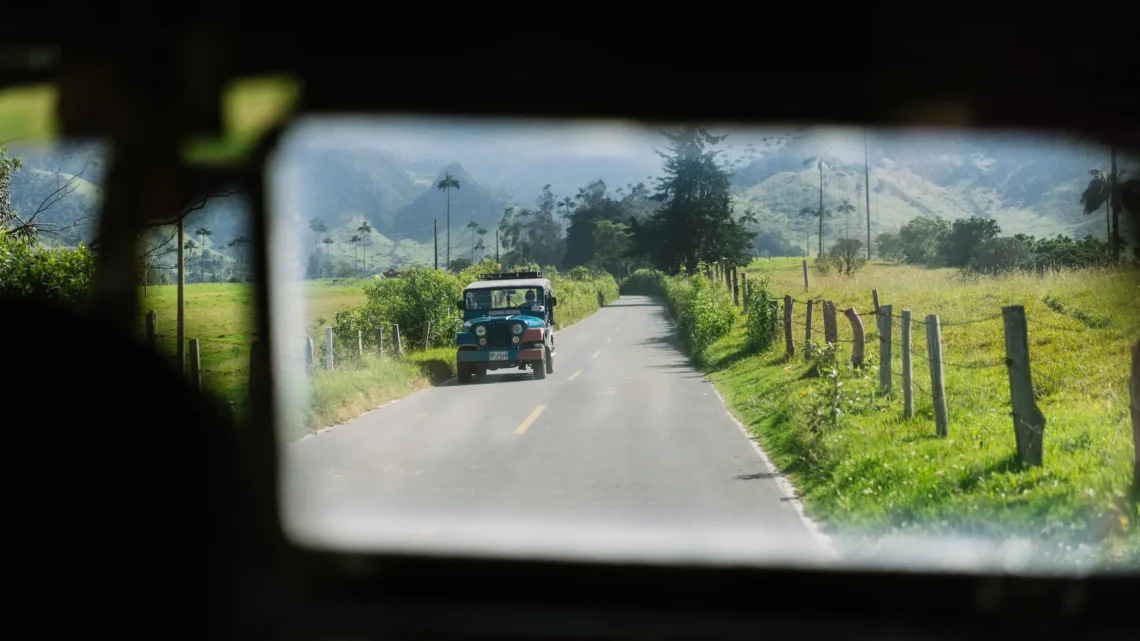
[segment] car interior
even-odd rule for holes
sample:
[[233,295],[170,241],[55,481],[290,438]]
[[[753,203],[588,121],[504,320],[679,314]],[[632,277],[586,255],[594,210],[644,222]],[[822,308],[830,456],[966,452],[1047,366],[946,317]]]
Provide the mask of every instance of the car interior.
[[[480,29],[434,11],[421,13],[418,39],[401,39],[390,7],[274,6],[240,1],[188,8],[94,5],[61,18],[48,8],[19,7],[21,26],[5,37],[4,90],[55,82],[59,139],[107,139],[114,147],[100,218],[95,302],[86,314],[69,313],[37,301],[3,301],[0,318],[9,366],[20,373],[8,389],[8,403],[26,410],[5,420],[13,457],[43,460],[11,481],[19,588],[46,602],[24,630],[105,629],[114,634],[256,639],[752,639],[853,637],[871,639],[1136,638],[1136,573],[1056,575],[773,565],[650,563],[321,548],[290,541],[281,526],[278,382],[274,378],[269,287],[272,244],[264,170],[290,120],[306,114],[406,113],[515,118],[621,118],[660,126],[691,121],[758,123],[797,122],[1069,132],[1134,151],[1140,150],[1140,103],[1135,90],[1135,15],[1064,11],[917,7],[926,17],[877,6],[822,21],[807,7],[764,8],[758,21],[699,17],[598,27],[563,13],[561,25],[506,15]],[[236,185],[249,195],[256,338],[250,362],[249,411],[240,420],[194,388],[145,346],[135,321],[141,314],[132,243],[146,225],[172,216],[188,201]],[[192,137],[218,137],[226,130],[221,97],[234,79],[269,75],[291,77],[300,91],[290,113],[267,129],[238,161],[190,163],[179,150]]]

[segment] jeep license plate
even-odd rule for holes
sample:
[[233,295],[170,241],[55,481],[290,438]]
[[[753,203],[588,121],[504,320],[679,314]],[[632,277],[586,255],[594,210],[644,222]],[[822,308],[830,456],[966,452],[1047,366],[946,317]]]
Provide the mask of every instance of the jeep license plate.
[[504,351],[491,351],[489,355],[489,361],[503,361],[507,360],[508,356],[508,352]]

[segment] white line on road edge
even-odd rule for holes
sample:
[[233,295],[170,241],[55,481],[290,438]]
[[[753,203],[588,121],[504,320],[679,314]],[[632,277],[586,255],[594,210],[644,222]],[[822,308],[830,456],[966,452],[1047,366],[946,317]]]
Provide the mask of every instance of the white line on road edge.
[[591,357],[591,358],[595,358],[599,356],[601,352],[600,350],[598,351],[596,351]]
[[577,370],[566,380],[573,380],[577,377],[582,373],[582,370]]
[[[802,503],[798,498],[794,487],[771,460],[745,425],[734,416],[728,408],[724,398],[714,384],[705,377],[705,382],[710,386],[720,401],[726,414],[742,433],[754,451],[770,471],[775,475],[773,479],[784,495],[785,500],[792,506],[811,536],[827,551],[836,557],[840,556],[831,537],[824,533],[813,520],[806,516]],[[676,332],[677,328],[676,321],[665,306],[667,318]],[[694,366],[695,371],[700,371]]]
[[749,432],[746,426],[742,423],[729,411],[724,398],[716,388],[714,384],[706,379],[724,408],[725,412],[746,438],[756,453],[768,469],[775,475],[773,479],[784,495],[784,499],[790,503],[811,535],[830,553],[838,557],[838,552],[831,537],[824,533],[813,520],[806,516],[802,503],[798,498],[794,487],[767,455],[757,442],[754,435]]

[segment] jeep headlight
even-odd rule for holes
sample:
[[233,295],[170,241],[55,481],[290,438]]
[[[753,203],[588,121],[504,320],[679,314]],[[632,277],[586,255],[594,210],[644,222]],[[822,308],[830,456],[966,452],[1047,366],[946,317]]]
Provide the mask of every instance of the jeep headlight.
[[482,337],[486,335],[486,327],[483,325],[477,325],[474,330],[474,334],[478,337]]
[[520,324],[513,324],[512,327],[512,333],[517,336],[522,334],[524,330],[524,325]]

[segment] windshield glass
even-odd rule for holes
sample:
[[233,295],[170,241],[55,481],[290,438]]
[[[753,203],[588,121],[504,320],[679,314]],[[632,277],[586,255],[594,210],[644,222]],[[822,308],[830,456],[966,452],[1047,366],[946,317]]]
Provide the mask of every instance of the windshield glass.
[[470,311],[479,310],[490,310],[517,309],[542,304],[542,298],[539,290],[535,288],[496,288],[494,289],[481,289],[469,290],[465,292],[466,309]]
[[[312,545],[599,559],[784,564],[860,564],[873,567],[1081,572],[1140,567],[1140,514],[1133,483],[1140,427],[1140,290],[1137,159],[1131,152],[1044,133],[681,124],[663,128],[621,123],[498,121],[323,117],[298,121],[282,142],[270,171],[274,324],[283,448],[283,509],[290,537]],[[464,320],[525,309],[528,290],[542,304],[542,287],[510,287],[524,272],[548,279],[558,300],[540,329],[505,323],[464,331]],[[190,265],[209,278],[212,255],[194,252]]]

